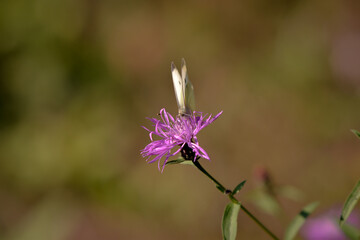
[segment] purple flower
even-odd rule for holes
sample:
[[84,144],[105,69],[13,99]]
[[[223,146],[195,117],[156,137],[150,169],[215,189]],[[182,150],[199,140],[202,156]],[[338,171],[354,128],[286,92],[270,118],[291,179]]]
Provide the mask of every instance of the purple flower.
[[[301,230],[301,234],[305,239],[310,240],[320,240],[324,239],[331,240],[344,240],[348,239],[344,233],[339,226],[339,217],[341,212],[341,208],[336,207],[322,214],[317,217],[308,219]],[[355,211],[348,217],[347,223],[355,227],[359,227],[360,221],[359,215],[357,215]]]
[[[169,158],[179,153],[180,151],[184,159],[196,161],[200,157],[210,160],[208,155],[202,147],[200,147],[198,140],[196,136],[200,131],[218,118],[222,113],[222,111],[214,117],[208,116],[208,114],[203,115],[201,112],[196,112],[194,111],[192,115],[188,115],[182,116],[178,114],[175,118],[163,108],[160,112],[160,116],[161,120],[154,118],[149,119],[155,128],[153,132],[145,127],[142,127],[149,132],[151,142],[140,152],[143,157],[147,157],[147,161],[150,163],[158,161],[158,166],[160,171],[160,159],[165,156],[165,161],[163,162],[161,171],[163,171],[165,165]],[[159,140],[154,140],[152,135],[156,135],[162,139]],[[179,147],[177,150],[173,151],[174,147]],[[150,160],[151,156],[155,156],[154,158]]]

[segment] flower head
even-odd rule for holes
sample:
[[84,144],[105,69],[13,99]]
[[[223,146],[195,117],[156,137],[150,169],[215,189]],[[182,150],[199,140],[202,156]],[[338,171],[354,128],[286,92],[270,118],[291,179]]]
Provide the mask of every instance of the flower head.
[[[161,171],[163,170],[166,163],[170,157],[174,156],[180,152],[185,159],[195,161],[200,157],[210,160],[208,155],[202,147],[200,147],[198,140],[196,136],[200,131],[218,118],[222,113],[222,111],[214,117],[207,114],[204,115],[200,112],[193,112],[193,114],[184,116],[178,115],[175,118],[163,108],[160,112],[160,116],[161,120],[154,118],[148,119],[152,122],[155,129],[152,131],[144,127],[143,128],[149,132],[151,142],[140,152],[143,157],[148,157],[146,161],[150,163],[158,161],[158,166],[160,171],[160,161],[162,157],[165,157],[165,161],[163,162]],[[153,134],[161,138],[160,140],[153,140]],[[172,149],[176,147],[180,147],[176,150]],[[155,156],[154,158],[150,160],[151,156]]]

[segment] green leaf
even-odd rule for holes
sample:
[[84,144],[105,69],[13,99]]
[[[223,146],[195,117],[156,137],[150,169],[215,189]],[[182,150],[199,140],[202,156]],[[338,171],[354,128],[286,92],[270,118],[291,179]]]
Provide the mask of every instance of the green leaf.
[[295,201],[299,201],[304,200],[305,197],[303,192],[302,192],[298,189],[294,187],[289,185],[285,185],[285,186],[278,187],[276,190],[276,193],[279,195]]
[[357,135],[358,138],[360,138],[360,132],[354,129],[351,129],[352,132],[356,135]]
[[360,230],[359,230],[356,228],[348,224],[344,224],[341,228],[342,228],[342,230],[349,239],[354,240],[359,240],[360,238]]
[[236,239],[237,229],[237,221],[238,213],[240,209],[240,204],[232,202],[226,206],[223,217],[222,222],[222,235],[224,240],[234,240]]
[[243,181],[235,187],[233,191],[232,192],[233,195],[237,194],[242,188],[245,184],[246,182],[246,180]]
[[256,206],[262,210],[264,212],[273,216],[275,216],[279,214],[281,210],[281,208],[278,202],[274,197],[269,194],[265,192],[261,189],[257,189],[248,195],[248,196]]
[[193,162],[190,160],[185,160],[184,158],[180,157],[180,158],[173,160],[167,162],[166,165],[178,164],[193,165]]
[[353,209],[357,203],[360,197],[360,180],[359,180],[350,194],[347,199],[342,210],[342,212],[340,218],[340,226],[342,226],[345,221],[346,221]]
[[319,202],[313,202],[304,207],[301,211],[292,221],[287,228],[285,233],[284,240],[290,240],[294,239],[300,229],[305,222],[307,218],[316,208],[318,206]]

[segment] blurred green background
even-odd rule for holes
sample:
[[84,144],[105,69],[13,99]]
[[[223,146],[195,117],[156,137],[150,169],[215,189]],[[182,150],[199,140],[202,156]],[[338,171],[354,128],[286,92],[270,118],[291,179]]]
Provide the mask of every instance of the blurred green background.
[[[200,172],[189,166],[168,166],[161,175],[156,164],[148,165],[140,155],[140,150],[149,142],[148,135],[140,126],[151,126],[146,117],[153,117],[164,107],[175,115],[177,111],[170,70],[171,60],[179,66],[182,56],[186,59],[190,78],[195,88],[197,110],[215,114],[224,109],[223,115],[199,135],[199,141],[213,159],[209,162],[202,160],[203,166],[228,187],[233,188],[244,179],[248,180],[238,198],[280,237],[293,216],[308,202],[320,200],[322,210],[343,202],[360,175],[360,141],[349,130],[353,128],[360,130],[360,4],[356,1],[264,1],[189,1],[41,0],[1,0],[0,5],[0,239],[48,239],[65,240],[86,239],[221,239],[221,219],[227,200]],[[257,207],[249,196],[259,186],[258,167],[267,169],[276,185],[292,185],[302,192],[303,197],[295,201],[281,197],[277,198],[285,210],[278,219]],[[238,239],[267,239],[266,235],[241,212],[238,221]]]

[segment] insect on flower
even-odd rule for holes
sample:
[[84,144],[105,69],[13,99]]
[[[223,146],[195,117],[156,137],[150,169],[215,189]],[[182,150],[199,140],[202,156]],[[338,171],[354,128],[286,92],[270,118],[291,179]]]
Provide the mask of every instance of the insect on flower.
[[172,74],[173,82],[178,109],[180,115],[188,115],[192,114],[195,109],[195,99],[193,86],[188,77],[186,65],[186,63],[184,59],[182,59],[181,75],[180,76],[179,72],[173,62],[171,64],[171,70]]
[[[143,128],[148,131],[151,142],[140,152],[143,157],[147,157],[147,161],[150,163],[158,161],[159,170],[163,171],[164,168],[169,158],[179,153],[186,160],[196,161],[201,157],[209,160],[210,158],[204,149],[200,146],[196,135],[204,128],[217,119],[222,113],[222,111],[215,116],[209,115],[194,111],[195,104],[194,99],[193,87],[191,83],[188,79],[186,65],[184,60],[182,60],[182,72],[181,76],[173,63],[172,62],[171,68],[175,93],[179,110],[179,114],[174,117],[163,108],[160,112],[160,119],[154,118],[149,119],[153,124],[154,130],[150,130],[144,126]],[[160,159],[166,157],[161,167]],[[161,139],[158,140],[153,139],[154,135]],[[177,147],[179,149],[172,150]]]

